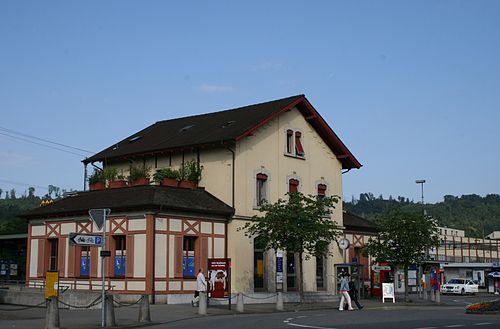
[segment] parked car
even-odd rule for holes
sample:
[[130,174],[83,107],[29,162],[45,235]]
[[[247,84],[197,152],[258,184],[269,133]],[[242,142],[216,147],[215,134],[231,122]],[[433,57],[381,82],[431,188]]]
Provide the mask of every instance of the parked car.
[[445,284],[441,286],[441,293],[444,294],[450,293],[448,294],[473,294],[478,292],[478,285],[471,280],[460,278],[453,278]]

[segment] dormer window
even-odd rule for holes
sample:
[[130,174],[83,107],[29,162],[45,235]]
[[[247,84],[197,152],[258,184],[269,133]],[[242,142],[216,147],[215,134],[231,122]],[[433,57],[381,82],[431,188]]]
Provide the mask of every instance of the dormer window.
[[302,132],[291,129],[287,129],[286,132],[286,144],[285,155],[295,157],[304,158],[305,152],[303,147],[302,138]]

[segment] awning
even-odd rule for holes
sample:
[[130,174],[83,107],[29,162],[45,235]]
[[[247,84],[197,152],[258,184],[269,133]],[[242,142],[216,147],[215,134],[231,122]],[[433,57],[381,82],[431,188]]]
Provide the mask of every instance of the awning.
[[488,274],[488,277],[496,278],[500,278],[500,272],[492,272]]

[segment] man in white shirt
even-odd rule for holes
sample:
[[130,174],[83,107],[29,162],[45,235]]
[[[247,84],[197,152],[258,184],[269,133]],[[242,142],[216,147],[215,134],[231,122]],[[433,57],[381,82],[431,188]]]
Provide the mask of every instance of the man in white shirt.
[[193,307],[198,306],[199,304],[199,296],[200,292],[206,292],[207,290],[207,283],[202,269],[200,267],[197,277],[197,282],[196,289],[193,300],[191,302]]

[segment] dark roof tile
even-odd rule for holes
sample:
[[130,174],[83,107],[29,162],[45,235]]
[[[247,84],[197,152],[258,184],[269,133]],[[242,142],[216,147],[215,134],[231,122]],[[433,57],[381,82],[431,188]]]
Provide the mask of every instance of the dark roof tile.
[[227,218],[231,217],[233,213],[233,209],[229,206],[208,192],[203,189],[188,189],[164,186],[158,186],[151,185],[147,186],[138,186],[122,188],[81,192],[55,201],[48,205],[36,208],[22,215],[23,218],[30,219],[66,216],[87,215],[89,209],[111,208],[112,213],[134,210],[146,210],[179,211],[184,212],[217,215]]

